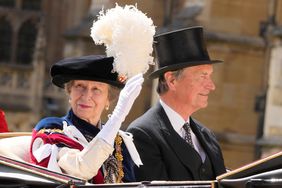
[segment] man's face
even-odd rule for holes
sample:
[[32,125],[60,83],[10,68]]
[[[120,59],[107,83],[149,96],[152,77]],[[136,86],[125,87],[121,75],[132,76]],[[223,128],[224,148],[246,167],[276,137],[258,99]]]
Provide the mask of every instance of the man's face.
[[175,92],[175,100],[177,100],[179,104],[183,104],[183,107],[187,106],[195,112],[199,109],[207,107],[208,103],[208,95],[211,91],[215,89],[215,87],[214,83],[211,78],[212,73],[213,69],[212,65],[208,64],[206,65],[202,65],[190,67],[185,68],[179,78],[175,80],[175,88],[174,86]]

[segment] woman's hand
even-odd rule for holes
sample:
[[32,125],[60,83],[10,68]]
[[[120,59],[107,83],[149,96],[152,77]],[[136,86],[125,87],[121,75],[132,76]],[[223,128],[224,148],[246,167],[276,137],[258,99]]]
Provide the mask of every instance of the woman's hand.
[[142,88],[142,84],[144,80],[143,76],[142,74],[138,74],[131,78],[127,81],[125,86],[120,93],[118,101],[116,106],[112,114],[112,116],[117,116],[119,121],[122,122],[124,121],[130,110],[135,100],[138,96],[139,95]]
[[127,81],[125,86],[120,93],[120,95],[116,106],[111,116],[97,136],[103,139],[110,144],[113,145],[116,135],[122,123],[125,119],[129,112],[135,100],[138,96],[139,95],[142,88],[142,84],[144,81],[143,75],[141,74],[137,74],[131,78]]

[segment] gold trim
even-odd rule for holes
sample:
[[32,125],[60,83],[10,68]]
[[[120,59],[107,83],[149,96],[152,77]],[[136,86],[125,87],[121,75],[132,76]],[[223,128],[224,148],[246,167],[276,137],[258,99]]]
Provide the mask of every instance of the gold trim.
[[42,128],[44,129],[40,129],[36,134],[49,133],[63,133],[63,130],[61,129],[48,129]]
[[121,143],[122,145],[122,139],[120,135],[117,135],[115,141],[115,156],[117,160],[118,170],[118,176],[116,180],[116,183],[122,183],[122,179],[124,176],[123,166],[122,163],[123,159],[122,152]]
[[249,164],[245,165],[241,167],[231,171],[223,174],[215,178],[218,180],[220,180],[229,176],[231,176],[239,172],[249,169],[265,162],[269,160],[277,157],[282,155],[282,152],[278,152],[280,153],[277,153],[262,159],[260,159]]

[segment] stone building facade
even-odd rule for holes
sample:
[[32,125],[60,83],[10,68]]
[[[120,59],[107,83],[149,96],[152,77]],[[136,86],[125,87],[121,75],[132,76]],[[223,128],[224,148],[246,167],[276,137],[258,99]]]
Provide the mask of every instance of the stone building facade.
[[[208,49],[212,58],[225,60],[223,64],[214,66],[214,79],[217,89],[210,95],[208,108],[201,110],[194,116],[215,132],[221,144],[227,166],[233,168],[243,165],[281,148],[282,123],[281,118],[281,81],[281,50],[282,0],[276,0],[152,0],[117,0],[118,5],[133,4],[137,3],[138,8],[152,18],[157,28],[158,33],[181,28],[198,25],[204,26]],[[63,90],[58,89],[51,85],[49,75],[49,69],[53,63],[65,57],[104,53],[104,46],[95,46],[89,35],[92,23],[98,13],[102,8],[107,9],[115,6],[115,2],[110,0],[2,0],[0,4],[0,108],[5,111],[10,131],[30,131],[37,121],[44,116],[55,115],[63,115],[68,107],[67,98]],[[123,129],[134,119],[146,111],[157,99],[154,82],[146,79],[143,89],[125,123]]]

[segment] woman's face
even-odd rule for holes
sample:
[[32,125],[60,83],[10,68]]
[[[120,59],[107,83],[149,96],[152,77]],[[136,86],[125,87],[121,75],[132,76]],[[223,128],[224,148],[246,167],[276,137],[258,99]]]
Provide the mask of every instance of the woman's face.
[[109,85],[105,83],[95,81],[79,80],[74,80],[71,86],[69,91],[70,99],[69,101],[72,109],[75,115],[84,120],[94,125],[98,125],[97,124],[100,119],[102,113],[106,106],[109,106],[108,91],[109,93]]

